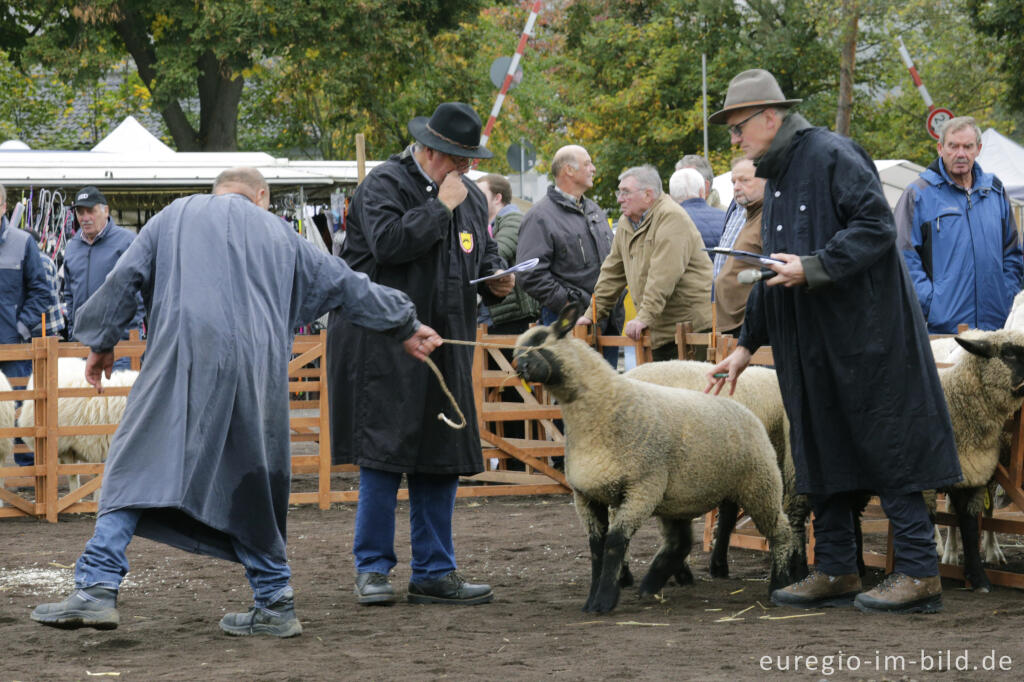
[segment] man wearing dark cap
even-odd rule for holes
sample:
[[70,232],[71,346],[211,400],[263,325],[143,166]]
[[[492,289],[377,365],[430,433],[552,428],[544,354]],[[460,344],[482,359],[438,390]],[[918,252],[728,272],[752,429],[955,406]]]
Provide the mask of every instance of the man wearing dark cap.
[[[457,430],[438,419],[438,413],[452,411],[437,379],[423,364],[409,361],[382,342],[380,336],[331,313],[327,354],[330,398],[332,455],[335,463],[354,463],[360,466],[360,484],[353,550],[356,570],[355,592],[360,604],[389,604],[397,599],[388,577],[397,562],[394,547],[396,495],[403,473],[408,479],[412,557],[408,599],[412,603],[479,604],[493,599],[490,586],[467,583],[456,571],[451,520],[459,476],[482,472],[483,464],[471,380],[473,348],[447,344],[433,357],[466,419],[466,427]],[[374,169],[354,193],[342,258],[354,269],[381,283],[408,293],[421,320],[447,339],[474,340],[478,293],[489,305],[513,291],[514,274],[472,285],[471,280],[502,271],[497,246],[487,232],[488,214],[485,196],[464,174],[476,159],[489,159],[493,154],[480,145],[481,121],[471,107],[460,102],[441,103],[430,118],[416,117],[407,126],[416,143]]]
[[[916,294],[896,244],[895,224],[871,158],[850,139],[811,125],[791,108],[799,99],[786,99],[772,73],[754,68],[732,79],[723,109],[710,117],[711,123],[728,124],[732,140],[756,163],[756,176],[766,178],[762,224],[763,251],[780,262],[769,267],[777,274],[755,285],[750,294],[737,350],[708,372],[709,390],[730,381],[730,392],[756,349],[770,342],[789,422],[797,492],[809,495],[814,514],[816,568],[805,579],[772,593],[774,603],[810,608],[854,603],[862,612],[939,612],[942,602],[933,527],[920,491],[952,485],[962,478],[951,426]],[[877,493],[895,531],[895,569],[882,584],[862,594],[858,572],[851,495],[858,490]],[[727,379],[712,376],[727,371]]]
[[[110,214],[106,197],[94,186],[85,186],[76,193],[73,206],[79,230],[68,243],[65,251],[63,292],[66,307],[69,336],[73,338],[76,313],[103,283],[107,275],[135,238],[135,233],[115,224]],[[138,311],[124,331],[122,338],[127,340],[130,329],[141,329],[144,311],[141,295],[138,299]],[[129,358],[121,358],[114,369],[125,369],[129,367]]]

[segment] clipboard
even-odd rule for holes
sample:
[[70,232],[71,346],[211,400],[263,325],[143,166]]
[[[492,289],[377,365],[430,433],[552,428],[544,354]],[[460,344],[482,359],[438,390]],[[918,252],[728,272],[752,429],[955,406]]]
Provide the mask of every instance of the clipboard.
[[526,271],[533,269],[539,264],[539,258],[534,257],[516,264],[507,269],[502,272],[479,278],[470,280],[469,284],[475,284],[492,279],[497,279],[511,273]]
[[777,264],[785,264],[785,261],[768,257],[762,254],[741,250],[722,247],[703,248],[703,250],[714,255],[723,255],[729,257],[733,257],[742,262],[758,266]]

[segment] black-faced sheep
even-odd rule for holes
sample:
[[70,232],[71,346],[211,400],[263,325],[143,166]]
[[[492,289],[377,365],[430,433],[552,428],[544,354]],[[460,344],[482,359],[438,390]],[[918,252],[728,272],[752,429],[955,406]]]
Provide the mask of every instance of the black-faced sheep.
[[[98,395],[86,398],[60,398],[58,402],[58,426],[66,426],[109,424],[118,424],[124,412],[127,396]],[[96,463],[105,461],[113,434],[97,435],[79,435],[63,436],[58,439],[58,459],[62,464],[79,463]],[[90,388],[85,378],[85,359],[65,357],[58,360],[58,385],[63,388]],[[111,377],[103,379],[105,387],[124,387],[133,385],[138,375],[137,371],[121,370],[112,373]],[[17,423],[20,428],[34,426],[34,401],[24,401]],[[79,488],[79,477],[73,474],[70,478],[70,488]],[[24,437],[30,448],[34,447],[34,438]],[[30,378],[27,388],[32,390],[34,378]]]
[[968,353],[954,365],[939,372],[951,419],[964,480],[946,491],[957,516],[959,528],[964,541],[964,571],[974,590],[989,592],[991,585],[981,565],[976,515],[983,511],[988,485],[999,461],[1005,423],[1021,405],[1024,394],[1024,334],[1010,329],[991,332],[974,332],[958,337],[957,341]]
[[692,544],[691,520],[729,500],[742,506],[771,545],[770,590],[790,584],[789,564],[794,551],[792,535],[782,505],[782,482],[773,448],[762,423],[743,405],[697,392],[659,386],[618,376],[595,350],[570,335],[581,306],[568,305],[551,327],[535,327],[518,338],[514,353],[519,375],[526,380],[544,384],[560,404],[566,429],[565,475],[572,489],[576,508],[588,532],[592,565],[591,588],[583,610],[602,613],[612,610],[618,602],[623,560],[634,532],[652,515],[659,517],[663,542],[639,588],[640,597],[658,593],[670,577],[687,576],[686,559]]

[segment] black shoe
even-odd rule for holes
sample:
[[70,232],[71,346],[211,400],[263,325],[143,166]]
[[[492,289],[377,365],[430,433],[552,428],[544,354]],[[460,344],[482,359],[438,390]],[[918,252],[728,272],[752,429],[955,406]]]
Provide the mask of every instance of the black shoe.
[[433,603],[471,605],[487,603],[493,600],[493,593],[490,586],[486,584],[473,584],[466,582],[457,572],[453,571],[439,579],[409,583],[407,599],[410,603],[423,604]]
[[234,636],[244,636],[261,634],[285,638],[296,636],[302,634],[302,627],[296,616],[294,608],[294,598],[292,593],[263,608],[251,607],[247,613],[228,613],[220,620],[220,627],[226,634]]
[[31,619],[42,624],[54,627],[72,629],[83,627],[90,627],[107,630],[117,628],[119,624],[119,615],[116,609],[117,591],[97,586],[92,586],[87,588],[78,589],[62,602],[41,604],[35,608],[31,614]]
[[396,601],[396,595],[387,575],[375,572],[357,573],[354,590],[359,604],[368,605],[391,604]]

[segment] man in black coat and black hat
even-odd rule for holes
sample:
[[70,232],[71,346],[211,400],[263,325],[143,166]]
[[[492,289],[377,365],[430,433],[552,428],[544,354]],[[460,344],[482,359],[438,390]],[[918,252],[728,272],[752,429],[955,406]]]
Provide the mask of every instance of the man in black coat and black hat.
[[[477,604],[492,600],[491,586],[468,583],[457,573],[451,528],[458,477],[482,472],[483,464],[472,389],[472,347],[447,344],[433,357],[466,417],[466,427],[456,431],[437,417],[449,403],[438,381],[422,363],[408,362],[379,336],[331,314],[327,354],[330,396],[332,457],[335,463],[354,463],[360,466],[360,484],[353,550],[356,568],[356,595],[360,604],[388,604],[397,599],[388,577],[396,562],[394,541],[397,489],[405,473],[409,491],[412,558],[407,600],[414,603]],[[487,229],[488,213],[484,194],[463,175],[475,160],[493,156],[480,145],[481,120],[468,104],[450,102],[440,104],[430,118],[416,117],[407,126],[416,143],[372,170],[353,195],[346,238],[341,256],[354,270],[366,273],[374,281],[408,293],[422,321],[446,339],[474,340],[478,293],[490,304],[513,291],[514,274],[472,285],[471,280],[500,272],[503,265]]]
[[[774,603],[812,608],[853,603],[861,610],[904,613],[940,611],[942,604],[933,526],[920,491],[951,485],[962,479],[951,424],[914,289],[896,245],[895,224],[871,158],[851,140],[810,124],[790,108],[801,100],[786,99],[772,74],[758,68],[743,72],[731,80],[724,108],[710,117],[711,123],[728,124],[732,140],[756,163],[756,176],[766,178],[762,224],[763,251],[780,262],[769,267],[776,274],[756,284],[750,294],[737,350],[708,373],[709,389],[735,382],[757,348],[770,341],[791,433],[797,492],[808,494],[814,513],[816,567],[806,579],[772,593]],[[877,492],[895,531],[895,568],[882,584],[862,594],[857,567],[851,492]],[[713,376],[727,371],[727,379]]]

